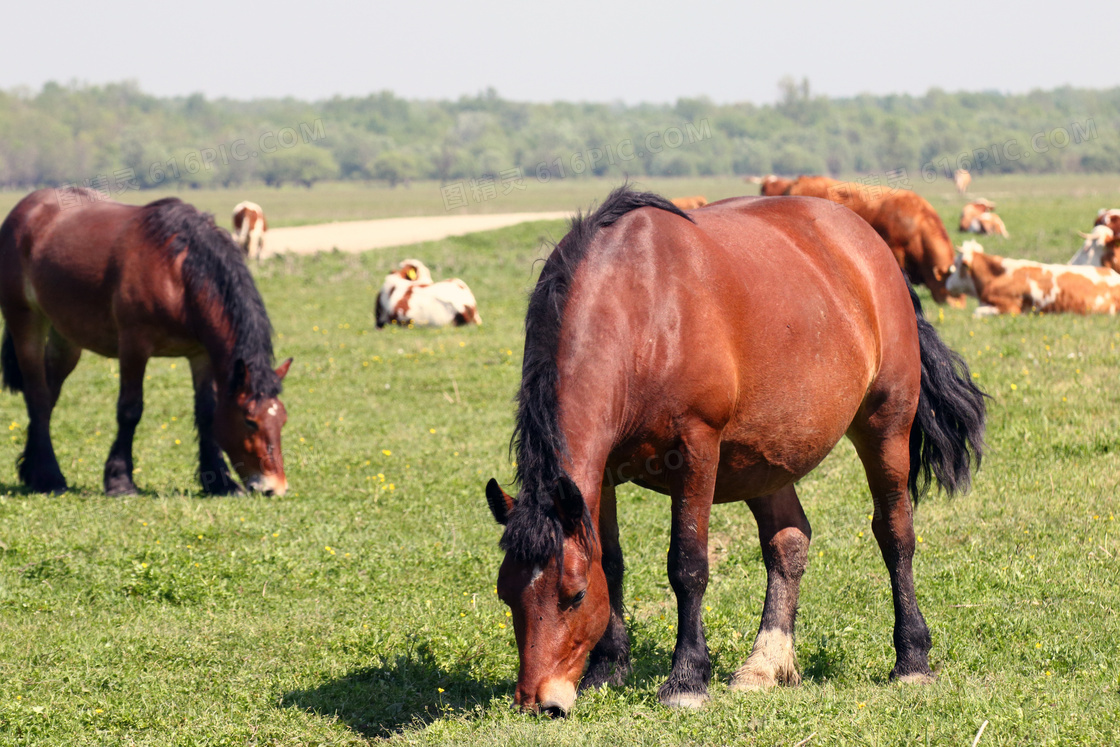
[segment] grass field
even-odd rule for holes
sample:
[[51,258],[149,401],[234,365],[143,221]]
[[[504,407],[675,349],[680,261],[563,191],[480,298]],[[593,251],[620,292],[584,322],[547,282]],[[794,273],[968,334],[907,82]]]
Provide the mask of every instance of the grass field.
[[[116,363],[87,354],[65,388],[54,422],[55,447],[73,490],[58,497],[25,494],[13,483],[27,419],[20,398],[0,395],[0,420],[10,431],[0,470],[0,744],[181,745],[360,744],[374,738],[406,743],[539,744],[794,744],[813,735],[810,745],[968,745],[986,719],[981,745],[1120,743],[1120,397],[1120,327],[1114,317],[973,318],[965,311],[926,305],[929,316],[991,394],[988,455],[971,494],[951,500],[933,495],[917,509],[916,589],[935,642],[931,657],[940,680],[926,688],[890,685],[892,615],[888,577],[870,532],[868,492],[852,448],[845,441],[798,489],[815,531],[801,601],[796,647],[805,679],[801,686],[745,695],[728,692],[725,682],[750,651],[763,600],[765,576],[752,517],[743,505],[716,506],[712,518],[712,569],[705,620],[714,669],[711,704],[696,713],[669,712],[657,704],[656,691],[669,670],[676,606],[664,571],[669,521],[668,499],[633,487],[619,490],[634,673],[625,686],[580,697],[569,719],[555,722],[509,711],[518,658],[505,608],[494,595],[499,534],[482,497],[485,479],[512,477],[506,453],[519,374],[524,306],[544,241],[564,234],[562,223],[537,223],[392,251],[273,258],[256,271],[277,332],[277,354],[296,357],[283,397],[291,417],[283,438],[291,491],[284,497],[201,498],[196,491],[189,377],[184,361],[156,360],[149,368],[145,414],[136,439],[138,497],[112,500],[100,494],[101,470],[115,431]],[[984,241],[992,252],[1066,261],[1099,207],[1120,205],[1115,178],[1085,192],[1083,178],[1004,181],[993,191],[1013,239]],[[478,296],[484,327],[441,331],[372,328],[373,293],[390,265],[404,255],[422,258],[437,276],[460,275]],[[960,209],[957,197],[929,192],[946,219]]]

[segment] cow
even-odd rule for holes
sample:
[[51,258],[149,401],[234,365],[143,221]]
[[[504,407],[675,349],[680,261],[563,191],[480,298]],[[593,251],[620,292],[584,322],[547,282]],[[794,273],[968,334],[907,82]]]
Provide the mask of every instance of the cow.
[[753,177],[749,181],[760,184],[760,194],[764,196],[778,196],[788,194],[794,180],[777,176],[772,174],[762,178]]
[[782,194],[820,197],[846,206],[870,224],[890,246],[900,266],[913,282],[925,284],[936,302],[963,308],[964,298],[950,296],[944,285],[955,256],[955,250],[942,221],[930,203],[910,190],[887,190],[881,187],[849,182],[844,182],[821,176],[801,176],[792,181]]
[[980,244],[974,241],[966,241],[955,261],[947,285],[950,292],[975,296],[981,302],[974,315],[1017,314],[1034,310],[1043,313],[1101,313],[1116,314],[1120,307],[1120,274],[1108,268],[1049,264],[987,255]]
[[439,327],[451,325],[482,324],[475,298],[466,284],[458,278],[433,283],[430,271],[419,259],[408,259],[401,262],[396,270],[387,275],[376,301],[375,312],[376,325],[379,329],[392,322],[407,326],[424,326]]
[[979,232],[979,224],[976,222],[980,216],[986,212],[994,212],[995,204],[987,199],[981,198],[977,198],[963,205],[959,225],[959,232]]
[[1001,218],[994,213],[994,204],[987,200],[979,198],[963,206],[959,227],[960,232],[966,232],[990,235],[998,234],[1009,239],[1009,234]]
[[1093,226],[1106,226],[1110,228],[1115,236],[1120,236],[1120,209],[1101,209]]
[[706,206],[708,202],[705,196],[699,195],[694,196],[675,198],[670,201],[681,210],[690,210],[700,208]]
[[1108,225],[1095,225],[1092,233],[1077,232],[1085,241],[1082,247],[1070,261],[1069,265],[1078,265],[1104,267],[1120,272],[1120,259],[1116,252],[1118,241],[1115,232]]
[[263,251],[264,241],[264,234],[267,229],[267,223],[263,210],[258,204],[248,201],[243,201],[236,205],[233,211],[233,231],[235,239],[247,257],[254,257],[259,260]]
[[970,173],[965,169],[958,169],[954,174],[954,182],[959,194],[963,196],[967,191],[972,179]]

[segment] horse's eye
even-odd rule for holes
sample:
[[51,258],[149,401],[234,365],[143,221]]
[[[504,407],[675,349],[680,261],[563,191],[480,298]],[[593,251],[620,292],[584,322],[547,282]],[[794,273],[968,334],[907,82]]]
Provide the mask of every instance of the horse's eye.
[[248,418],[245,418],[244,421],[249,431],[254,432],[258,430],[259,426],[256,422]]
[[571,606],[576,606],[580,604],[584,599],[586,594],[586,590],[582,590],[573,597],[571,601]]

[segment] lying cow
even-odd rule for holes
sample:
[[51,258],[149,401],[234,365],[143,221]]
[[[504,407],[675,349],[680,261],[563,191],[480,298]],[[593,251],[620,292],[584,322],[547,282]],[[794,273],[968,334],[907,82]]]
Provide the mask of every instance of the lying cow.
[[965,169],[958,169],[954,174],[954,182],[958,192],[961,196],[965,194],[971,182],[971,174]]
[[1007,313],[1016,314],[1033,310],[1044,313],[1070,312],[1083,314],[1096,313],[1115,314],[1120,307],[1120,274],[1108,268],[1047,264],[1024,260],[1010,259],[986,254],[980,244],[974,241],[966,241],[955,261],[946,286],[950,293],[976,296],[981,304],[974,313],[979,316]]
[[254,257],[259,260],[263,250],[264,234],[267,229],[267,224],[263,210],[258,204],[248,201],[244,201],[235,206],[233,213],[233,223],[235,240],[245,253],[247,257]]
[[457,278],[433,283],[430,271],[420,260],[408,259],[400,263],[397,270],[387,275],[377,299],[375,310],[376,325],[379,329],[391,322],[407,325],[439,327],[451,325],[482,324],[476,300],[464,281]]
[[708,202],[705,196],[699,195],[694,196],[677,198],[670,200],[674,205],[682,210],[690,210],[700,208],[706,206]]
[[966,232],[989,235],[999,234],[1005,238],[1009,238],[1009,234],[1001,218],[994,213],[994,203],[982,198],[966,204],[962,210],[959,228],[960,232]]
[[1100,267],[1107,267],[1120,273],[1120,258],[1116,253],[1118,241],[1113,229],[1106,225],[1100,224],[1095,226],[1091,233],[1077,232],[1085,241],[1082,247],[1070,261],[1069,265],[1080,265]]

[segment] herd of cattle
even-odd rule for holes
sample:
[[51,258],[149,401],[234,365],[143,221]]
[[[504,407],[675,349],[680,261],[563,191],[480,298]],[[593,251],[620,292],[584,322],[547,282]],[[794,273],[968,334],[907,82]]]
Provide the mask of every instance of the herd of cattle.
[[[891,190],[819,176],[782,177],[771,175],[748,180],[759,185],[762,196],[810,196],[827,199],[853,210],[881,235],[912,282],[927,285],[935,301],[963,308],[965,295],[979,299],[976,315],[1031,312],[1117,313],[1120,309],[1120,209],[1100,209],[1091,232],[1079,232],[1085,243],[1067,265],[1048,264],[987,254],[977,241],[965,241],[958,252],[932,204],[911,190]],[[393,323],[409,326],[436,326],[482,324],[474,295],[460,278],[434,282],[429,270],[420,260],[408,259],[387,275],[377,298],[375,313],[378,328]],[[233,235],[248,257],[261,258],[267,224],[261,206],[245,201],[234,207]],[[962,207],[959,232],[1010,237],[1004,222],[995,212],[995,204],[985,198],[972,198]],[[701,209],[709,203],[703,195],[676,198],[672,202],[683,210]],[[966,196],[972,175],[961,169],[953,176],[959,194]]]
[[[1067,265],[1048,264],[987,254],[977,241],[966,241],[959,252],[955,249],[940,218],[930,203],[910,190],[886,191],[860,183],[844,182],[821,176],[802,176],[792,179],[772,175],[750,180],[761,185],[762,196],[798,195],[824,198],[850,208],[875,228],[893,251],[901,267],[914,282],[926,284],[936,302],[962,306],[965,294],[979,299],[978,315],[1030,312],[1117,313],[1120,309],[1120,258],[1116,253],[1120,240],[1120,209],[1101,209],[1090,233],[1080,233],[1085,243]],[[970,200],[963,208],[959,228],[961,232],[1010,236],[1002,220],[994,212],[994,203],[980,198]],[[954,178],[959,192],[964,196],[972,179],[966,171],[959,171]]]

